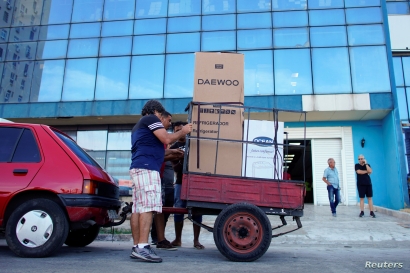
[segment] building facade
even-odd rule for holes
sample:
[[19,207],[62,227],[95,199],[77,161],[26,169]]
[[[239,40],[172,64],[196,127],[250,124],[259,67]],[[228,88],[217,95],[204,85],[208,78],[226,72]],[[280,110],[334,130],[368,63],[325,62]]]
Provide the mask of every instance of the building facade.
[[[186,118],[185,107],[192,98],[195,51],[226,51],[239,52],[245,54],[245,105],[307,111],[307,124],[308,152],[306,180],[310,186],[312,202],[319,205],[328,203],[325,185],[321,179],[329,157],[335,158],[341,175],[345,205],[355,205],[358,200],[355,183],[354,165],[359,154],[364,154],[374,170],[372,176],[375,204],[394,209],[400,209],[409,205],[407,177],[408,171],[406,146],[409,121],[410,64],[408,35],[404,35],[409,27],[409,1],[360,0],[94,0],[0,0],[0,117],[18,122],[32,122],[53,125],[69,134],[116,178],[127,179],[130,160],[130,130],[138,119],[143,105],[149,99],[159,99],[174,116],[174,120]],[[287,117],[284,121],[290,144],[300,141],[303,124],[297,118]],[[286,166],[293,177],[301,176],[297,159]]]

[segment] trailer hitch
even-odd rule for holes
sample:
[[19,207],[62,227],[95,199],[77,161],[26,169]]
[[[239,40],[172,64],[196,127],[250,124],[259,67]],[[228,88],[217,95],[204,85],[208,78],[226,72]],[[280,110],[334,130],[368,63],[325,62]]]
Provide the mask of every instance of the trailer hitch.
[[117,222],[111,222],[107,224],[102,226],[103,227],[111,227],[118,226],[124,223],[127,217],[127,214],[132,212],[132,208],[133,202],[127,203],[129,202],[125,202],[125,206],[122,208],[122,212],[120,214],[121,220]]
[[[295,222],[296,220],[297,228],[293,229],[289,231],[277,234],[272,235],[272,238],[278,237],[295,231],[303,227],[302,226],[300,219],[300,217],[298,216],[294,216],[293,219]],[[281,227],[285,225],[287,225],[286,221],[282,215],[281,217],[282,225],[281,225],[277,227],[272,229],[273,230]]]

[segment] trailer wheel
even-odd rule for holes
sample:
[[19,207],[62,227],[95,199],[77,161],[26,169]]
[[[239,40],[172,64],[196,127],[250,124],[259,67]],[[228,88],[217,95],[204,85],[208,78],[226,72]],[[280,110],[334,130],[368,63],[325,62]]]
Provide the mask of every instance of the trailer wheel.
[[248,203],[240,203],[227,206],[218,216],[215,222],[213,234],[215,243],[219,251],[227,258],[233,261],[240,262],[248,262],[257,260],[259,258],[266,252],[270,245],[272,237],[272,231],[270,221],[264,212],[256,206]]
[[82,247],[86,246],[90,244],[96,239],[98,235],[100,230],[99,226],[95,225],[85,229],[74,230],[70,230],[70,231],[65,242],[66,245],[72,247]]

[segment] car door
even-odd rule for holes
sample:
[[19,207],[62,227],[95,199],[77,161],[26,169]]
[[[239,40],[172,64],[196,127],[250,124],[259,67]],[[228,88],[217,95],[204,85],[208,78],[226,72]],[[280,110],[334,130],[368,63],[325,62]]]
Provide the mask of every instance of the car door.
[[0,127],[0,220],[3,219],[5,204],[13,193],[27,187],[38,172],[44,162],[34,133],[30,128],[10,126],[8,127]]

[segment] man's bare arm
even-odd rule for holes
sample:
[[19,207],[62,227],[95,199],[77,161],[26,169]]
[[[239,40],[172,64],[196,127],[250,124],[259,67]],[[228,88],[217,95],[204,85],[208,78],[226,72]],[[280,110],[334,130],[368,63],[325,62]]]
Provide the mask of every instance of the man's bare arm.
[[180,138],[184,136],[192,131],[192,125],[191,123],[184,126],[183,127],[180,131],[173,133],[170,134],[163,128],[156,130],[153,132],[156,137],[164,144],[170,144],[176,141]]

